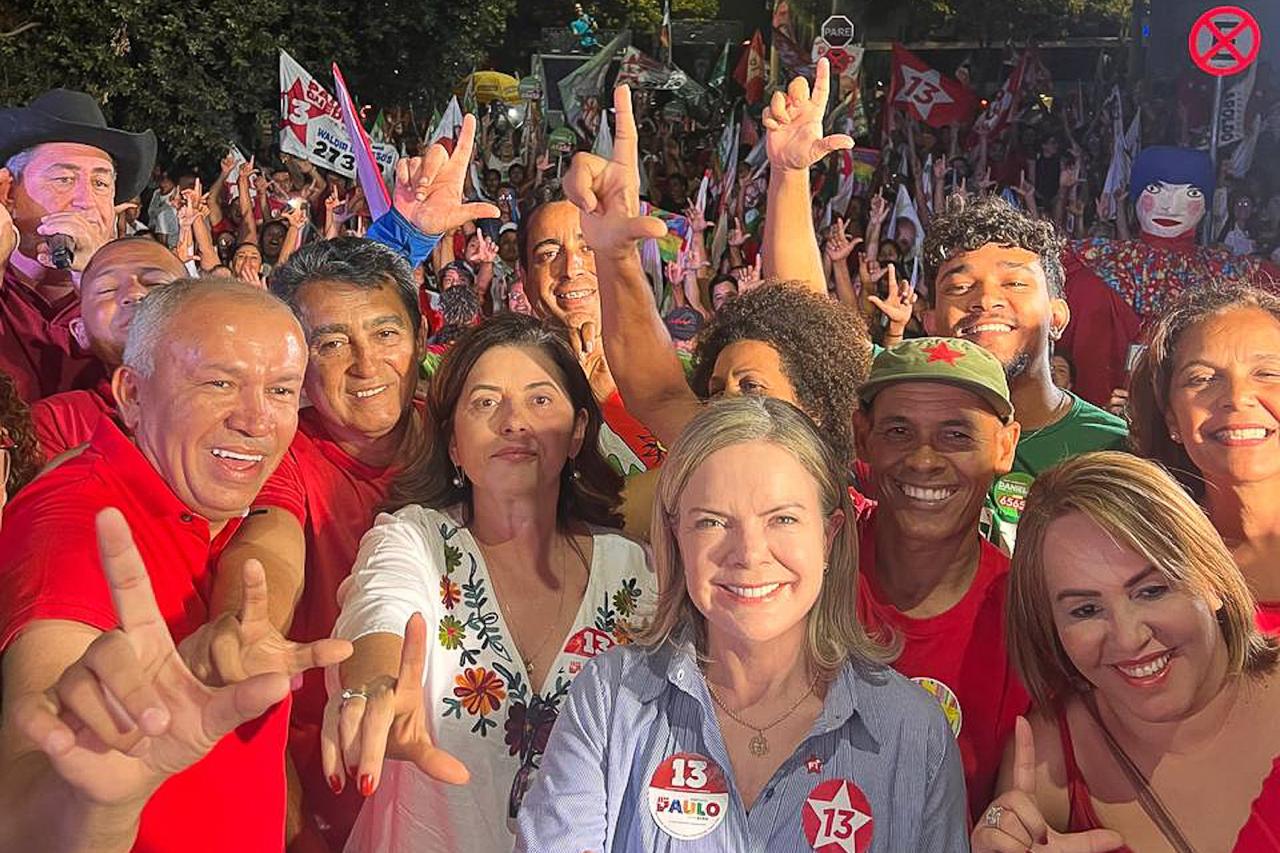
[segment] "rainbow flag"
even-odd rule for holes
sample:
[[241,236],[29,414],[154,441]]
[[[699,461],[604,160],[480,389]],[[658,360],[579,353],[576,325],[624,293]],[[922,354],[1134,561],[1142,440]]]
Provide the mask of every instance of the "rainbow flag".
[[334,63],[332,67],[336,95],[340,108],[344,127],[351,142],[352,150],[356,163],[356,175],[366,197],[372,219],[377,220],[391,209],[391,198],[374,155],[370,138],[365,131],[338,66]]

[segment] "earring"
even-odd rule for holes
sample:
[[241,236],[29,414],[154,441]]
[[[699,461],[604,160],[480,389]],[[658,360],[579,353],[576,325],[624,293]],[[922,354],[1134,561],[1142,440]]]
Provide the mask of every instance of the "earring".
[[570,476],[573,481],[581,481],[581,472],[576,469],[576,461],[572,456],[568,460],[568,464],[570,468]]
[[461,468],[455,465],[455,474],[452,478],[451,482],[455,488],[460,489],[464,487],[466,483],[466,478],[464,473]]
[[1168,433],[1170,438],[1174,443],[1181,443],[1181,439],[1179,434],[1176,431],[1172,430]]

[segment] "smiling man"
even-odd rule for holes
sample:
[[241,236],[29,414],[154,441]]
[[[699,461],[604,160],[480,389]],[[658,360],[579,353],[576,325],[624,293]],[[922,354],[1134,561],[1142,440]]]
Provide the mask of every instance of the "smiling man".
[[[285,808],[284,760],[288,714],[287,673],[240,657],[238,678],[221,669],[223,683],[265,672],[277,672],[273,693],[255,710],[241,707],[225,727],[201,712],[212,668],[183,641],[203,632],[218,614],[212,590],[222,573],[214,563],[289,445],[297,425],[298,398],[307,356],[301,328],[283,303],[260,291],[235,283],[186,280],[165,286],[146,301],[132,326],[113,390],[126,431],[104,417],[84,452],[28,484],[8,509],[0,536],[0,637],[5,715],[0,730],[0,849],[95,850],[280,851]],[[162,641],[176,651],[143,674],[164,683],[156,687],[136,675],[140,663],[154,656],[156,644],[119,643],[138,611],[120,607],[122,585],[109,589],[102,567],[131,555],[156,595],[146,624],[168,634]],[[75,745],[34,734],[41,709],[52,709],[79,734]],[[100,515],[117,515],[114,535],[94,541]],[[137,702],[156,691],[176,710],[171,714]],[[231,726],[255,717],[252,723],[231,733]],[[132,749],[144,732],[151,740]]]
[[128,332],[135,314],[150,290],[186,277],[185,267],[172,252],[147,235],[115,239],[98,251],[86,267],[80,282],[80,316],[71,321],[70,329],[80,347],[96,356],[103,369],[103,378],[92,389],[65,391],[40,400],[31,409],[32,420],[42,453],[47,460],[89,441],[102,417],[116,417],[116,403],[112,387],[112,375],[122,363]]
[[1127,447],[1127,426],[1123,420],[1054,385],[1050,363],[1053,346],[1067,326],[1071,316],[1063,292],[1062,242],[1049,222],[1034,219],[995,197],[957,205],[932,220],[924,248],[925,273],[933,280],[934,305],[925,318],[930,333],[961,338],[989,350],[1002,363],[1022,430],[1011,471],[995,480],[982,521],[985,533],[1010,554],[1016,541],[1016,528],[1030,484],[1041,471],[1082,452]]
[[994,355],[966,341],[949,338],[922,338],[905,341],[880,353],[859,393],[863,406],[855,418],[859,457],[867,462],[879,501],[860,520],[858,620],[869,628],[901,637],[904,646],[893,667],[936,696],[957,738],[964,767],[971,811],[978,814],[991,799],[1006,740],[1019,714],[1025,713],[1030,703],[1006,652],[1003,626],[1009,558],[979,535],[979,521],[992,481],[1010,470],[1019,436],[1003,368]]
[[606,456],[624,475],[660,466],[663,453],[656,437],[626,410],[607,362],[604,342],[601,337],[602,319],[594,254],[583,236],[580,210],[570,201],[550,201],[535,208],[521,224],[520,238],[525,275],[524,288],[535,316],[563,325],[586,373],[609,430],[601,430],[601,447]]
[[[338,586],[350,573],[361,537],[372,526],[378,507],[386,501],[391,482],[409,460],[421,437],[422,419],[413,402],[418,382],[418,363],[424,348],[425,329],[417,304],[417,289],[408,262],[388,247],[369,239],[345,237],[304,246],[274,271],[271,291],[292,308],[305,333],[309,357],[303,388],[311,405],[300,412],[298,432],[279,466],[254,500],[254,511],[244,522],[223,558],[225,565],[237,565],[250,556],[262,560],[273,595],[269,603],[273,621],[295,641],[308,642],[330,636],[338,614]],[[321,833],[331,848],[340,850],[363,801],[352,785],[341,798],[328,789],[320,768],[319,731],[327,695],[322,671],[309,672],[295,695],[290,727],[290,757],[297,774],[291,778],[289,841],[300,832]]]

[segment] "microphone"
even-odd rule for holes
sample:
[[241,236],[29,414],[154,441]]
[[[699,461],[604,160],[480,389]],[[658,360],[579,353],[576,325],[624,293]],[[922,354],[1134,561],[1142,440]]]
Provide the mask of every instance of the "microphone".
[[60,233],[49,235],[47,242],[50,251],[51,259],[55,267],[59,269],[67,269],[71,267],[74,261],[75,253],[74,254],[75,241],[71,236]]

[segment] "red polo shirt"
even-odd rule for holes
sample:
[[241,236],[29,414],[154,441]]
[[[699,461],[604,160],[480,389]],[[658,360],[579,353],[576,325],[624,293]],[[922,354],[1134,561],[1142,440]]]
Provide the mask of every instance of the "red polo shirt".
[[[157,603],[176,643],[207,621],[215,560],[238,524],[230,523],[212,540],[208,523],[181,502],[132,442],[108,419],[103,419],[85,451],[25,486],[6,510],[0,545],[0,654],[30,622],[56,619],[77,621],[107,632],[119,624],[98,557],[94,521],[97,511],[112,505],[123,513],[146,565]],[[284,753],[289,705],[287,700],[223,738],[205,758],[165,782],[150,799],[144,809],[134,851],[246,851],[279,853],[283,846],[285,805]]]
[[976,818],[990,804],[1007,737],[1011,737],[1016,717],[1027,712],[1031,702],[1008,656],[1005,644],[1004,618],[1009,560],[1000,550],[983,539],[977,572],[962,600],[944,613],[920,620],[906,616],[890,604],[875,580],[875,510],[864,516],[860,526],[858,616],[871,633],[885,627],[903,639],[903,649],[893,667],[936,696],[956,734],[964,768],[971,814]]
[[1280,601],[1257,602],[1256,623],[1261,631],[1273,634],[1280,635]]
[[[378,509],[384,502],[398,467],[372,468],[349,455],[330,438],[317,411],[310,406],[300,412],[298,429],[287,453],[254,502],[256,507],[277,507],[292,513],[303,527],[306,546],[305,585],[289,632],[290,638],[303,643],[330,637],[339,612],[337,588],[350,574],[362,536],[371,528]],[[329,788],[320,763],[319,737],[327,695],[322,670],[307,671],[303,685],[295,694],[290,730],[290,749],[304,792],[308,818],[336,851],[342,848],[363,802],[355,785],[348,784],[342,796],[336,798]]]
[[11,265],[5,268],[0,293],[0,369],[14,378],[19,396],[28,404],[61,391],[90,387],[102,377],[104,371],[97,359],[81,350],[71,335],[69,323],[79,315],[79,298],[73,291],[53,303],[20,281]]
[[46,462],[66,451],[86,443],[90,440],[103,418],[116,419],[117,410],[110,379],[105,377],[90,390],[75,390],[58,393],[40,400],[31,407],[31,417],[38,442]]

